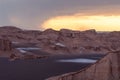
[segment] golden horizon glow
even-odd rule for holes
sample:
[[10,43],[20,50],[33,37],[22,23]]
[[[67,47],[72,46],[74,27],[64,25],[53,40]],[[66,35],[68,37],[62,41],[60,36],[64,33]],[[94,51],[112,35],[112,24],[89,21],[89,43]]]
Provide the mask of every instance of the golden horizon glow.
[[104,16],[100,15],[90,16],[83,16],[77,15],[73,15],[71,16],[62,16],[54,17],[45,21],[42,25],[43,29],[51,28],[57,30],[59,30],[63,28],[74,30],[81,30],[96,29],[98,31],[120,31],[120,16]]

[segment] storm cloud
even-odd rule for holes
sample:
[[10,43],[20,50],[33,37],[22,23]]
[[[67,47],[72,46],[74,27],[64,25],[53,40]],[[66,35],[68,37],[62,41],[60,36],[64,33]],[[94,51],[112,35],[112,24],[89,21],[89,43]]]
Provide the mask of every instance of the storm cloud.
[[[17,26],[21,28],[28,29],[40,29],[40,25],[46,20],[53,17],[58,16],[66,15],[70,15],[78,13],[85,14],[95,14],[99,13],[102,14],[104,13],[119,14],[120,10],[119,11],[120,5],[120,0],[0,0],[0,26],[10,25]],[[114,11],[111,10],[115,9],[114,10]]]

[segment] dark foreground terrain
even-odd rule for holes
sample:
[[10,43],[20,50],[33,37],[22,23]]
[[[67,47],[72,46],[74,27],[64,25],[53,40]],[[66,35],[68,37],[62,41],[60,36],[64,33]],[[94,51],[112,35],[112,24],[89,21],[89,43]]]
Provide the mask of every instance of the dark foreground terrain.
[[49,77],[60,75],[62,74],[71,72],[76,71],[82,69],[91,64],[92,63],[82,63],[66,62],[67,63],[63,62],[59,62],[56,60],[67,59],[76,59],[81,58],[90,59],[97,60],[104,56],[105,55],[101,55],[95,54],[94,55],[74,56],[70,57],[72,56],[69,56],[65,57],[67,56],[62,57],[64,56],[59,56],[51,57],[46,59],[34,60],[20,60],[10,61],[6,58],[0,58],[0,80],[43,80]]

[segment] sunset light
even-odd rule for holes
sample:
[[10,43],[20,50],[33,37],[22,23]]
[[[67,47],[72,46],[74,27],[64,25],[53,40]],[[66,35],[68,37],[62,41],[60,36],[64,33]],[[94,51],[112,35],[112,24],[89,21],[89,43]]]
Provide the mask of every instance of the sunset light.
[[75,15],[71,16],[60,16],[54,17],[45,21],[42,25],[43,29],[52,28],[56,30],[60,30],[61,28],[65,28],[75,30],[83,30],[92,29],[96,29],[98,31],[120,31],[120,16],[104,16],[100,15],[92,16],[94,15],[90,16],[86,16]]

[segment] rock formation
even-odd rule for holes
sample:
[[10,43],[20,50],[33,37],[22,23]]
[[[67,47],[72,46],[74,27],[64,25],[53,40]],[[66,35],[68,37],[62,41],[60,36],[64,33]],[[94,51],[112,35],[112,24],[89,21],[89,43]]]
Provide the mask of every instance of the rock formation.
[[[48,29],[44,31],[32,30],[24,30],[10,26],[5,26],[7,27],[0,27],[0,37],[9,39],[9,40],[13,42],[26,43],[36,43],[36,46],[40,48],[44,51],[49,53],[53,54],[53,55],[57,53],[58,54],[74,54],[91,53],[105,53],[111,50],[116,50],[120,49],[120,36],[119,38],[120,33],[119,31],[109,32],[98,32],[92,29],[93,30],[80,31],[76,31],[65,29],[61,29],[60,31],[56,31],[52,29]],[[54,45],[57,43],[61,43],[59,44],[65,45],[64,49],[59,46],[61,45]]]
[[48,79],[45,80],[120,80],[120,51],[114,51],[116,52],[111,52],[106,55],[105,57],[98,61],[94,64],[82,70],[75,72],[73,72],[61,75],[56,77],[52,77]]
[[1,37],[0,42],[0,50],[3,51],[11,51],[12,50],[12,46],[10,41],[6,39],[2,39]]
[[44,56],[32,54],[21,55],[15,54],[12,53],[9,58],[11,58],[8,60],[12,61],[19,60],[27,60],[38,59],[47,58],[49,56]]

